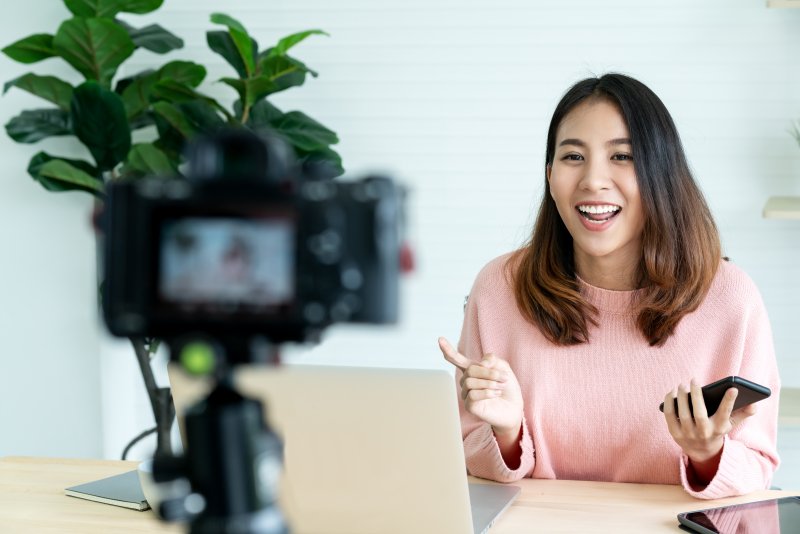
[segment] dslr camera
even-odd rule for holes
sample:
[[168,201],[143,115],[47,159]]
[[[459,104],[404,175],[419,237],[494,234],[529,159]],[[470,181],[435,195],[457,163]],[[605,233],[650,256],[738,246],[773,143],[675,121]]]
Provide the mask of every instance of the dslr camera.
[[297,164],[288,145],[276,138],[236,129],[199,139],[188,148],[186,179],[155,177],[112,182],[109,186],[104,220],[106,245],[103,297],[104,318],[112,334],[125,337],[140,336],[168,339],[195,333],[211,337],[263,336],[272,343],[314,340],[324,328],[334,322],[395,323],[397,316],[404,191],[391,180],[377,175],[354,181],[332,181],[322,167]]
[[[186,178],[158,177],[110,182],[102,221],[105,244],[103,302],[104,319],[111,333],[120,337],[165,339],[170,348],[170,358],[183,364],[185,369],[212,379],[212,392],[184,413],[185,455],[155,454],[154,477],[157,482],[189,482],[160,506],[160,513],[166,520],[191,520],[191,533],[285,534],[289,530],[277,505],[277,475],[282,458],[281,440],[266,423],[261,402],[240,395],[234,385],[233,365],[251,363],[277,363],[277,345],[282,342],[316,340],[324,328],[335,322],[392,323],[397,320],[404,191],[387,178],[374,176],[354,181],[333,181],[322,165],[297,164],[289,147],[280,139],[243,130],[229,130],[196,140],[188,147]],[[199,351],[186,348],[204,344],[212,353]]]

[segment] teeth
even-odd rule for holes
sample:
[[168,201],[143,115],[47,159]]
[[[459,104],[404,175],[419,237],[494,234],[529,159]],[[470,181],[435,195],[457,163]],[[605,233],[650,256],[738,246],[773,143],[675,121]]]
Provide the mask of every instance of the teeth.
[[609,205],[578,205],[578,210],[584,213],[597,214],[609,213],[618,211],[621,209],[619,206]]

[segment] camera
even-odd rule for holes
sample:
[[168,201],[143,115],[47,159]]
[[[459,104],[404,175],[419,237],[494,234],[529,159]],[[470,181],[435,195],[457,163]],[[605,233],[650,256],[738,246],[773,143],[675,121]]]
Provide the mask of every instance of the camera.
[[262,336],[272,342],[314,340],[325,327],[336,322],[393,323],[397,317],[404,190],[388,178],[373,176],[353,181],[335,181],[327,177],[323,166],[297,163],[287,145],[280,139],[243,130],[233,130],[198,139],[188,148],[186,179],[160,176],[110,182],[103,222],[106,245],[104,263],[103,314],[110,331],[117,336],[149,336],[168,339],[196,332],[208,336]]
[[[233,366],[251,363],[278,364],[278,344],[291,341],[316,341],[325,327],[337,322],[392,323],[397,321],[399,282],[403,253],[402,240],[404,190],[386,177],[373,176],[353,181],[335,181],[320,161],[299,163],[282,138],[241,129],[220,131],[195,140],[188,146],[185,179],[167,176],[110,181],[104,210],[100,218],[104,243],[102,302],[104,319],[112,334],[122,337],[166,340],[172,360],[191,373],[211,380],[212,391],[184,414],[186,439],[184,455],[156,451],[153,474],[156,482],[188,482],[159,507],[165,520],[191,521],[191,533],[287,534],[288,528],[277,504],[277,469],[282,460],[282,442],[266,421],[261,402],[240,395],[234,384]],[[164,398],[162,419],[169,420],[174,414],[168,389],[159,389]],[[159,442],[170,439],[163,426],[159,431]]]

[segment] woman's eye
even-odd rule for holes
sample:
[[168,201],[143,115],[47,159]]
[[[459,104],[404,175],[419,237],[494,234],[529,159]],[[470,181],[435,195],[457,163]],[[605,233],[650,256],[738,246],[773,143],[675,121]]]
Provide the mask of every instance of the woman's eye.
[[615,154],[612,158],[613,160],[624,161],[632,161],[633,157],[629,154]]
[[583,159],[583,158],[580,154],[576,154],[572,153],[571,154],[567,154],[562,157],[562,160],[567,161],[579,161]]

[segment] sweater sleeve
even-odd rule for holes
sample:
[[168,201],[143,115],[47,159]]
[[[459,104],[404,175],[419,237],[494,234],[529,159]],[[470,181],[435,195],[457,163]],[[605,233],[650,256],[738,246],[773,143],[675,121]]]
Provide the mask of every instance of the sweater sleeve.
[[749,306],[745,307],[743,328],[745,333],[740,357],[739,376],[771,388],[772,396],[756,404],[757,412],[734,428],[724,439],[722,454],[716,474],[706,487],[697,491],[691,487],[687,471],[691,469],[688,457],[684,454],[681,459],[680,470],[682,485],[690,495],[703,499],[715,499],[744,494],[769,487],[774,472],[779,464],[776,446],[780,384],[771,331],[765,307],[755,286],[751,286]]
[[[534,453],[533,442],[523,413],[521,445],[521,458],[517,469],[509,469],[502,456],[490,425],[466,411],[460,392],[460,380],[463,373],[459,370],[456,374],[457,387],[463,440],[467,470],[471,475],[500,482],[513,482],[531,474],[534,466]],[[482,307],[485,303],[485,296],[491,293],[487,287],[489,273],[484,269],[478,277],[472,289],[465,308],[465,315],[458,347],[459,352],[475,362],[480,361],[487,352],[494,352],[493,347],[483,347],[481,332],[482,328],[491,328],[493,321],[491,309]],[[489,316],[487,321],[481,321],[481,313]],[[506,357],[495,352],[496,357]]]

